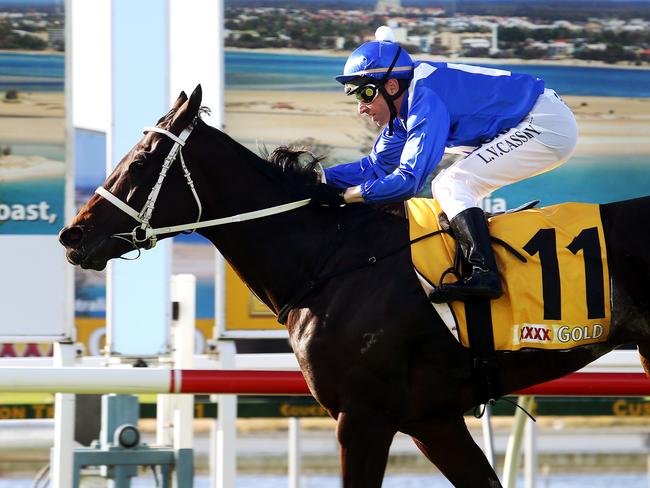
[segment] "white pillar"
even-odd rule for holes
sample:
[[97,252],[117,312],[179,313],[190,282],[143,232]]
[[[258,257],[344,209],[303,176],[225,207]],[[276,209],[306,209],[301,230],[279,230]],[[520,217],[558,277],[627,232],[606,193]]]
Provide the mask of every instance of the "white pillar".
[[[531,419],[527,419],[525,427],[525,462],[524,466],[525,488],[535,488],[538,469],[537,440],[537,434],[536,423]],[[529,404],[532,405],[532,400]]]
[[289,437],[288,462],[288,468],[289,488],[300,488],[301,484],[301,450],[300,446],[301,434],[301,429],[300,418],[292,417],[289,420],[289,426],[288,433]]
[[[236,443],[237,395],[217,395],[218,407],[218,416],[212,437],[215,443],[211,450],[215,458],[212,464],[213,481],[211,486],[218,488],[235,488],[236,468]],[[220,365],[222,369],[235,369],[235,361],[236,349],[233,341],[218,341]]]
[[[529,419],[522,409],[518,408],[515,413],[514,420],[511,433],[509,437],[508,442],[504,466],[503,483],[504,488],[515,488],[518,474],[521,456],[521,446],[525,422]],[[528,396],[520,396],[518,402],[523,409],[529,409],[533,398]]]
[[173,395],[163,394],[159,394],[155,397],[157,398],[156,419],[156,445],[163,446],[171,446],[173,442]]
[[[55,396],[55,418],[54,445],[51,452],[51,479],[53,488],[68,488],[72,486],[73,478],[73,458],[75,415],[75,395],[58,393]],[[75,349],[73,343],[54,343],[53,362],[53,367],[73,366],[75,361]]]
[[202,118],[207,122],[220,129],[223,127],[224,100],[223,96],[224,78],[224,61],[223,33],[224,25],[223,0],[169,0],[170,32],[169,41],[170,63],[169,81],[170,87],[170,101],[175,100],[180,91],[185,91],[188,96],[198,83],[202,84],[202,104],[210,108],[211,114]]
[[494,470],[496,468],[495,461],[492,424],[492,405],[488,403],[485,406],[485,410],[482,419],[483,447],[484,452],[487,459]]
[[[172,357],[175,369],[190,369],[194,367],[195,306],[196,301],[195,297],[196,281],[195,276],[187,274],[172,276],[171,296],[173,302],[179,302],[179,312],[178,319],[174,321],[173,334],[173,348]],[[173,424],[174,428],[174,449],[192,449],[193,443],[193,420],[194,396],[190,394],[176,395],[175,399]]]

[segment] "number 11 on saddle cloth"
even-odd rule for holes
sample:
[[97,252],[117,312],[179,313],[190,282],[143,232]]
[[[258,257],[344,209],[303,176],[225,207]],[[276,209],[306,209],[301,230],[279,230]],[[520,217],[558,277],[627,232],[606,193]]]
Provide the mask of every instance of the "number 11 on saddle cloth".
[[[561,350],[605,341],[609,335],[611,318],[610,285],[604,234],[598,204],[567,203],[496,216],[489,219],[489,234],[504,241],[526,258],[526,262],[522,262],[503,246],[492,243],[503,285],[503,296],[491,302],[494,341],[496,350],[516,350],[528,348]],[[417,242],[411,246],[413,266],[431,285],[437,286],[444,271],[453,265],[456,244],[451,236],[443,233]],[[439,229],[437,218],[441,211],[437,200],[415,198],[406,203],[411,240]],[[462,344],[468,346],[464,303],[457,301],[450,304]],[[445,281],[456,279],[448,274]]]

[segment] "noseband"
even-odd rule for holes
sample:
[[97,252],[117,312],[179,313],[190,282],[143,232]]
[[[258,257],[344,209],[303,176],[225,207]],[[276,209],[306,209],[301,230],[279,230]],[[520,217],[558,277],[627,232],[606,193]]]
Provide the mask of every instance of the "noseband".
[[[256,219],[292,210],[307,205],[311,199],[300,200],[277,206],[236,215],[207,221],[200,221],[202,206],[189,171],[183,158],[182,149],[196,125],[197,119],[195,119],[177,136],[165,129],[154,127],[144,127],[144,133],[155,132],[165,135],[173,140],[174,144],[164,161],[159,176],[150,193],[144,206],[139,212],[121,200],[103,187],[99,187],[94,191],[137,221],[140,225],[135,227],[132,232],[115,234],[110,236],[129,242],[138,253],[135,259],[140,256],[140,248],[145,247],[149,249],[156,245],[158,235],[181,232],[188,233],[193,233],[196,229]],[[160,228],[152,228],[150,221],[163,183],[169,169],[179,155],[182,168],[187,183],[197,204],[198,214],[196,221],[192,223]]]

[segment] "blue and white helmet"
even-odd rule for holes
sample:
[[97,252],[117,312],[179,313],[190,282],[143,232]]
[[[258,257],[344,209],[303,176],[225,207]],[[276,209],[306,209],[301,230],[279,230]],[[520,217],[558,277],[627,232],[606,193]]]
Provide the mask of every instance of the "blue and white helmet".
[[335,78],[342,85],[358,78],[372,78],[383,81],[387,78],[408,79],[412,78],[414,64],[409,54],[396,43],[392,30],[386,26],[380,26],[375,33],[375,41],[366,42],[356,49],[348,58],[344,67],[343,73]]

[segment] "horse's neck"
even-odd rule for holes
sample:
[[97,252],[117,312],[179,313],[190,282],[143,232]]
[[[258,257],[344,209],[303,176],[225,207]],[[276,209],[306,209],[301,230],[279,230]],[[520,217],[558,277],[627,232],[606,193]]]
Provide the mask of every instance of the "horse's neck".
[[[284,305],[296,293],[297,289],[312,278],[313,266],[330,226],[313,220],[313,209],[301,208],[289,212],[259,219],[204,229],[201,233],[213,243],[237,273],[262,301],[276,311]],[[258,162],[245,161],[235,147],[230,154],[223,154],[223,148],[218,148],[217,153],[196,155],[205,158],[201,166],[207,169],[208,191],[204,191],[205,209],[204,220],[233,215],[287,203],[296,199],[279,189],[277,183],[270,179],[255,166]]]

